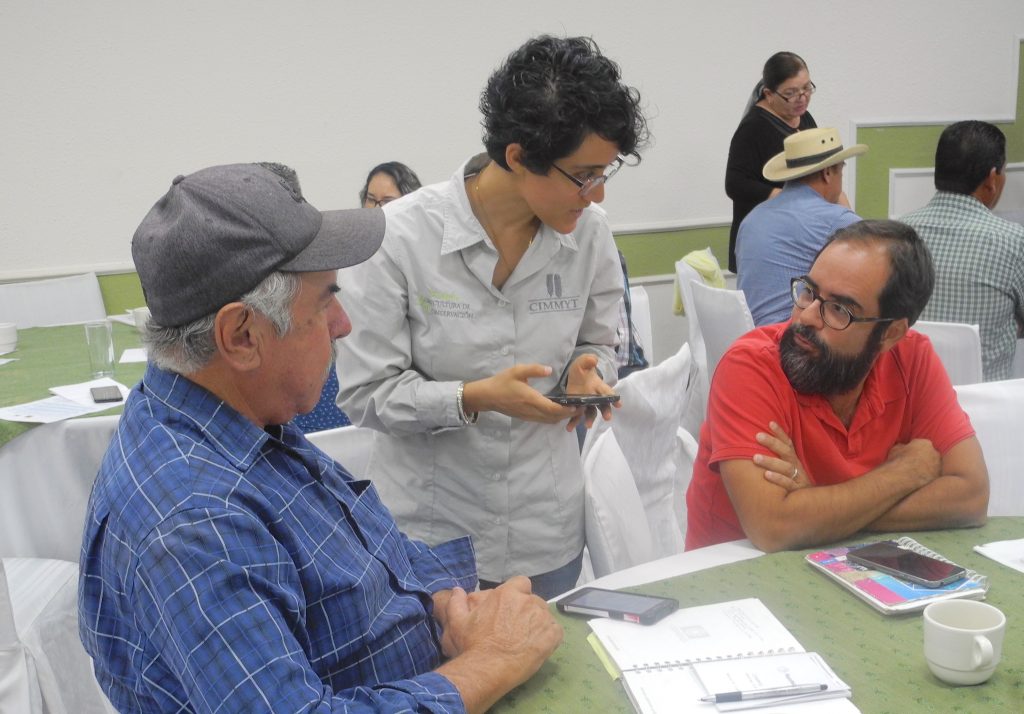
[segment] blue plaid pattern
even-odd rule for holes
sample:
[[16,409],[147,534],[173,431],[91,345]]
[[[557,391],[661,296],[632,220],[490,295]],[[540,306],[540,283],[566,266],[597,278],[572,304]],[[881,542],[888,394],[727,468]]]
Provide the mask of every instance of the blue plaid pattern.
[[476,582],[474,552],[467,537],[431,548],[403,536],[368,481],[356,481],[291,425],[261,430],[199,385],[150,365],[142,382],[133,389],[116,434],[105,457],[90,500],[81,558],[80,635],[94,662],[97,679],[120,712],[264,712],[465,711],[460,696],[448,679],[431,672],[441,661],[440,631],[432,615],[431,593],[458,585],[471,590]]
[[927,245],[932,255],[936,271],[936,285],[932,296],[921,316],[923,320],[979,324],[982,349],[984,380],[1010,379],[1016,346],[1017,319],[1024,322],[1024,226],[997,217],[983,204],[972,196],[939,191],[924,208],[904,216],[901,220],[914,228]]

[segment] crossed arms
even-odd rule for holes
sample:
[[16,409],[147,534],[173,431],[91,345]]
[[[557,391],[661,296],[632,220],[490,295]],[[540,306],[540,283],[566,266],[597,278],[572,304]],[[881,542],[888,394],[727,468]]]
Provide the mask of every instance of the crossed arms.
[[824,474],[810,474],[798,458],[792,439],[773,421],[768,431],[757,434],[757,441],[769,453],[756,455],[753,460],[735,459],[719,463],[720,474],[744,531],[757,548],[770,552],[836,541],[861,530],[882,531],[915,530],[981,525],[985,522],[989,491],[987,471],[977,437],[964,438],[941,456],[927,439],[914,439],[908,443],[893,445],[885,462],[855,478],[834,485],[814,485]]

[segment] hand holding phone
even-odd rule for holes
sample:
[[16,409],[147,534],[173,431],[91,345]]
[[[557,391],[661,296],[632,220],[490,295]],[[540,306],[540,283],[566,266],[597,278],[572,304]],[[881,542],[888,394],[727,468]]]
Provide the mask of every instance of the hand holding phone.
[[672,598],[654,596],[590,587],[584,587],[556,601],[556,606],[559,611],[569,614],[576,614],[594,617],[607,617],[647,625],[652,624],[678,609],[678,601]]
[[552,393],[544,396],[559,404],[566,406],[594,406],[599,407],[614,404],[620,400],[619,394],[580,394]]
[[924,555],[902,547],[892,541],[881,541],[850,550],[846,556],[848,561],[862,565],[926,587],[937,588],[961,579],[965,576],[965,569],[961,566]]

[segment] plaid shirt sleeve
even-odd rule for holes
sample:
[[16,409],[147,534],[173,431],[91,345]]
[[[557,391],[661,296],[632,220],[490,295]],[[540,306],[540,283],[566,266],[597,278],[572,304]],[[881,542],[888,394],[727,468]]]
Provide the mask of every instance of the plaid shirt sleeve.
[[[448,679],[429,672],[407,679],[334,691],[320,680],[305,654],[308,639],[316,635],[307,629],[305,612],[318,604],[305,602],[295,562],[267,528],[250,514],[229,509],[197,508],[177,512],[162,522],[141,547],[130,595],[140,630],[150,634],[146,646],[155,648],[189,696],[180,706],[199,712],[363,712],[392,711],[461,712],[465,710],[460,696]],[[377,616],[369,609],[380,604],[363,602],[365,591],[357,587],[336,597],[348,597],[346,622],[330,633],[336,647],[342,648]],[[409,540],[407,550],[433,583],[443,586],[455,581],[427,547]],[[401,632],[388,645],[367,654],[359,667],[388,669],[389,663],[409,656]],[[467,544],[454,543],[446,548],[473,551]],[[160,689],[160,681],[149,681],[151,687]],[[139,655],[147,660],[154,652]]]

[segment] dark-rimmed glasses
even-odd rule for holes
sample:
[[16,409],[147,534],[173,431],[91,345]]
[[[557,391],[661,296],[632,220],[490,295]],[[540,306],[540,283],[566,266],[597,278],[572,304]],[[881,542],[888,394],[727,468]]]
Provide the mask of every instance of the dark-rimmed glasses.
[[797,89],[791,89],[780,92],[770,90],[788,104],[801,97],[805,96],[810,97],[816,90],[816,85],[812,82],[808,82],[808,84],[801,88]]
[[791,279],[791,295],[794,305],[802,310],[811,306],[815,300],[819,301],[819,309],[822,321],[828,326],[836,330],[845,330],[851,323],[868,323],[891,322],[897,318],[873,317],[855,317],[848,307],[837,301],[823,299],[809,282],[807,276]]
[[620,155],[611,163],[607,166],[602,174],[590,177],[582,180],[564,170],[553,163],[552,167],[578,187],[580,197],[586,197],[598,187],[606,183],[624,166],[634,166],[638,163],[633,156],[627,157]]
[[386,196],[378,199],[368,195],[365,200],[364,204],[364,208],[381,208],[400,197],[394,196],[396,197]]

